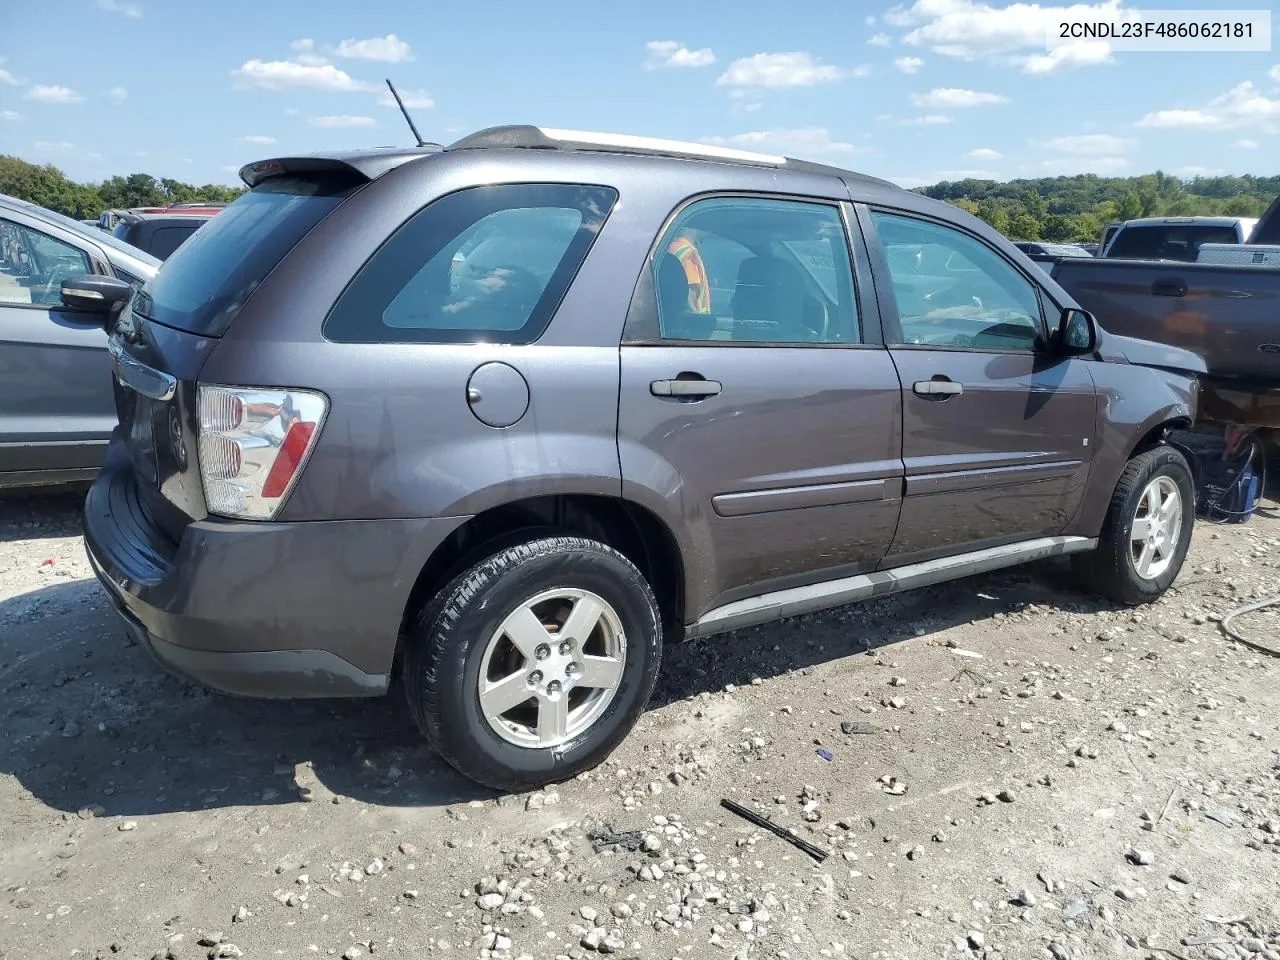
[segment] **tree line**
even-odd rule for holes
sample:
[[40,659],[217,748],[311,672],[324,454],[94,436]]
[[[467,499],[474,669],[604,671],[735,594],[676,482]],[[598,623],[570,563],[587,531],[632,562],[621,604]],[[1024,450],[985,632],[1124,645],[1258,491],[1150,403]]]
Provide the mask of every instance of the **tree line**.
[[953,204],[981,218],[1002,233],[1014,240],[1096,241],[1106,223],[1143,217],[1212,215],[1258,217],[1280,192],[1280,177],[1230,176],[1198,177],[1188,180],[1158,172],[1136,177],[1065,176],[1001,182],[971,179],[945,182],[917,189],[921,193]]
[[213,184],[197,186],[169,178],[159,178],[143,173],[112,177],[99,183],[78,183],[71,180],[56,166],[32,164],[13,156],[0,155],[0,193],[16,197],[77,219],[96,219],[102,211],[109,209],[168,205],[176,203],[205,202],[230,202],[244,192],[242,188]]
[[[1280,177],[1230,176],[1202,177],[1186,180],[1158,172],[1136,177],[1063,176],[1002,182],[972,179],[944,182],[917,189],[921,193],[953,204],[978,216],[1005,235],[1015,240],[1095,241],[1106,223],[1151,216],[1225,215],[1257,218],[1280,191]],[[0,155],[0,193],[15,196],[78,219],[95,218],[105,209],[164,205],[187,202],[229,202],[245,191],[241,188],[212,184],[199,186],[143,173],[112,177],[99,183],[76,183],[53,165],[34,165],[13,156]]]

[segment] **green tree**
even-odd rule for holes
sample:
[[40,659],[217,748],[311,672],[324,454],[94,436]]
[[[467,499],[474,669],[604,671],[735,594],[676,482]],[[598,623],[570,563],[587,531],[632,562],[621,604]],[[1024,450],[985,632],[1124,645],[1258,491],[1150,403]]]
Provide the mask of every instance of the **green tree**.
[[1004,209],[989,201],[983,201],[978,204],[976,215],[999,232],[1006,235],[1009,233],[1009,216]]
[[55,166],[32,164],[14,156],[0,155],[0,193],[19,198],[78,219],[96,218],[104,209],[140,206],[159,206],[182,202],[231,202],[245,191],[241,188],[211,184],[196,186],[169,178],[158,180],[144,173],[113,177],[99,184],[75,183]]
[[1143,214],[1143,206],[1142,201],[1136,193],[1130,192],[1123,197],[1117,207],[1117,219],[1128,220],[1140,218]]
[[1063,242],[1075,239],[1075,232],[1072,218],[1058,214],[1051,214],[1044,220],[1042,228],[1042,237],[1047,240]]
[[1016,240],[1038,240],[1042,238],[1041,225],[1039,220],[1031,214],[1024,212],[1019,212],[1010,222],[1007,235]]

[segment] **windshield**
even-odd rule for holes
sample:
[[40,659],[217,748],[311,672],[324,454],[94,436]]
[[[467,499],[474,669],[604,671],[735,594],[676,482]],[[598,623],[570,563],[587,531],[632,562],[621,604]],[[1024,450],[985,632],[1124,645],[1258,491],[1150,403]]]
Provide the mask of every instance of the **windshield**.
[[352,189],[350,177],[319,177],[283,177],[270,179],[243,195],[198,230],[169,257],[163,268],[135,299],[135,308],[141,315],[164,325],[206,336],[222,336],[251,295],[298,241],[349,195]]
[[1232,244],[1240,242],[1236,229],[1230,226],[1192,225],[1153,225],[1124,227],[1117,235],[1106,252],[1106,258],[1158,260],[1162,259],[1192,262],[1196,260],[1199,247],[1205,243],[1223,243]]

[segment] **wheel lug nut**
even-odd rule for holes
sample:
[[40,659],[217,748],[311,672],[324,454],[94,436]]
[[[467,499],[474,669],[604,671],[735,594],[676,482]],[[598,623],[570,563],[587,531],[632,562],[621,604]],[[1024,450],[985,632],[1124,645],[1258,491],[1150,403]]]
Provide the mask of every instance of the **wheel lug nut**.
[[548,695],[554,696],[560,693],[561,689],[561,685],[559,681],[553,680],[547,684],[547,691]]
[[559,645],[559,652],[561,655],[565,655],[569,654],[572,648],[572,641],[566,640]]
[[535,650],[535,658],[540,661],[547,659],[551,653],[550,646],[547,644],[539,644]]
[[565,666],[565,672],[567,676],[572,677],[576,676],[579,671],[578,665],[574,662],[571,662]]
[[543,676],[541,671],[535,670],[528,675],[528,683],[532,686],[536,686],[542,682]]

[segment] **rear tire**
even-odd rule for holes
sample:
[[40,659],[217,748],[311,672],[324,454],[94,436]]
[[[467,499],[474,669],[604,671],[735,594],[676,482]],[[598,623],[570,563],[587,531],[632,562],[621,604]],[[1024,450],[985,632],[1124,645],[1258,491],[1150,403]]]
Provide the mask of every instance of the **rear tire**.
[[1134,456],[1126,466],[1115,489],[1096,550],[1072,557],[1075,570],[1084,587],[1121,604],[1136,605],[1155,601],[1169,588],[1182,567],[1192,537],[1195,509],[1195,488],[1192,473],[1183,455],[1171,446],[1161,445]]
[[538,539],[498,549],[454,578],[420,611],[406,649],[403,680],[406,699],[417,724],[447,762],[469,778],[500,790],[521,791],[568,779],[601,763],[630,731],[646,705],[658,675],[662,644],[659,610],[652,589],[637,568],[616,550],[589,538],[541,535]]

